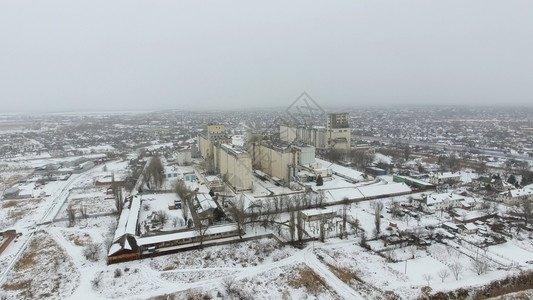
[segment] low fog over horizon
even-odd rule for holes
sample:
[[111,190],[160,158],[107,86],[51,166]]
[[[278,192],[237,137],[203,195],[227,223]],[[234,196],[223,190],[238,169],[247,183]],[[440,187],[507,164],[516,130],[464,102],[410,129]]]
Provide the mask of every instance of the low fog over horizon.
[[66,1],[26,2],[4,2],[0,4],[0,53],[2,62],[0,70],[0,112],[113,111],[160,110],[166,109],[205,110],[287,107],[305,90],[322,106],[337,107],[379,105],[495,105],[531,106],[533,98],[533,20],[530,16],[533,6],[531,1],[459,1],[345,2],[331,3],[308,1],[250,3],[246,1],[190,2],[93,1],[81,3]]

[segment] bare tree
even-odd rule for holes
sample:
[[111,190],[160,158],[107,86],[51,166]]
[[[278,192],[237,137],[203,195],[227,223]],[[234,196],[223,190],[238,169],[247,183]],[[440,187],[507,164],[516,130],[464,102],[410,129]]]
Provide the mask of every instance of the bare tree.
[[72,206],[74,205],[70,204],[67,209],[66,211],[68,216],[69,226],[70,227],[72,227],[75,223],[76,213],[76,209]]
[[320,240],[321,242],[325,242],[325,234],[326,236],[325,230],[325,226],[326,220],[324,216],[320,221],[320,233],[319,231],[320,236]]
[[331,162],[337,162],[341,160],[343,156],[343,153],[340,151],[336,149],[332,149],[325,153],[324,157],[327,158],[325,159]]
[[364,247],[362,248],[370,249],[370,247],[368,243],[367,244],[367,240],[366,233],[364,232],[362,232],[360,240],[360,246]]
[[445,282],[443,281],[448,277],[449,277],[450,274],[448,270],[447,269],[443,269],[441,270],[437,273],[440,278],[441,278],[441,282]]
[[88,215],[87,213],[87,209],[85,205],[80,205],[79,211],[80,211],[81,216],[85,219],[86,219]]
[[103,271],[100,271],[91,282],[94,289],[97,289],[100,285],[101,281],[103,278]]
[[325,197],[325,193],[324,190],[320,190],[318,193],[318,197],[316,197],[317,201],[317,206],[322,207]]
[[222,281],[222,284],[226,293],[226,297],[227,295],[229,299],[234,299],[239,293],[238,289],[236,287],[236,282],[234,277],[230,276],[229,277],[225,277]]
[[301,212],[302,211],[297,211],[296,214],[297,222],[296,226],[297,230],[297,237],[299,242],[301,242],[302,241],[304,232],[303,227],[304,222],[303,221],[303,216]]
[[209,227],[208,225],[205,225],[200,222],[196,228],[197,233],[199,238],[200,245],[200,249],[203,245],[203,244],[205,237],[207,231]]
[[357,218],[352,222],[354,223],[351,223],[353,229],[355,229],[355,235],[357,236],[358,234],[360,223],[359,219]]
[[283,210],[283,205],[286,207],[287,211],[288,211],[291,204],[291,198],[287,195],[283,195],[282,198],[282,203],[281,210]]
[[458,280],[460,275],[463,271],[464,267],[463,266],[460,262],[456,261],[449,265],[449,267],[453,274],[455,279]]
[[398,201],[393,200],[391,203],[390,208],[392,217],[399,217],[401,215],[402,211],[400,204]]
[[242,239],[242,234],[244,230],[244,224],[246,219],[246,215],[244,211],[244,203],[243,199],[238,199],[240,200],[236,200],[232,203],[231,204],[229,209],[229,213],[234,221],[236,222],[238,228],[239,234],[240,239]]
[[347,219],[347,210],[349,205],[348,202],[348,198],[345,197],[343,200],[344,203],[342,213],[342,223],[341,234],[341,238],[343,238],[343,236],[347,237],[347,225],[346,227]]
[[[180,219],[179,217],[173,217],[172,220],[172,225],[175,229],[177,227]],[[180,224],[181,226],[181,223]]]
[[427,286],[431,285],[430,284],[430,282],[433,278],[433,276],[431,274],[428,273],[424,274],[423,275],[424,280],[428,281],[427,282]]
[[375,203],[376,211],[380,212],[381,213],[384,207],[384,204],[380,201],[379,201]]
[[363,150],[353,150],[349,153],[351,161],[358,167],[365,167],[369,165],[374,159],[374,155]]
[[149,163],[143,172],[143,178],[144,182],[149,188],[153,187],[158,188],[164,183],[165,177],[164,168],[159,157],[152,157]]
[[410,218],[411,220],[411,216],[410,214],[406,214],[404,215],[404,219],[405,221],[407,226],[410,226],[408,225]]
[[100,249],[101,245],[94,243],[90,243],[84,248],[83,253],[83,254],[86,258],[87,259],[91,261],[97,261],[99,257]]
[[292,206],[289,212],[290,216],[289,223],[290,239],[292,243],[293,241],[294,243],[295,237],[294,238],[295,233],[296,224],[295,219],[295,212],[293,207]]
[[182,202],[182,211],[184,218],[185,221],[187,222],[189,218],[189,202],[191,198],[194,194],[194,191],[188,188],[186,184],[183,180],[178,180],[180,181],[177,181],[174,187],[175,192],[181,200]]
[[150,205],[149,203],[144,203],[143,202],[142,207],[144,211],[149,211],[151,206]]
[[124,204],[124,202],[122,198],[122,193],[120,192],[115,198],[115,206],[117,211],[117,215],[120,216],[123,210]]
[[524,221],[524,225],[528,226],[530,218],[533,217],[532,212],[532,201],[528,200],[529,199],[524,199],[519,203],[514,206],[511,212],[514,215],[520,218]]
[[378,235],[381,231],[381,212],[383,208],[383,203],[381,202],[377,202],[375,208],[375,226],[376,232]]
[[159,210],[157,213],[158,219],[162,226],[165,226],[167,224],[169,217],[167,213],[163,210]]
[[272,211],[273,204],[272,201],[268,201],[268,199],[265,203],[265,210],[266,208],[265,214],[267,220],[270,215]]
[[405,161],[409,160],[411,152],[410,146],[407,144],[404,149],[403,154]]
[[483,258],[479,258],[479,257],[475,259],[472,259],[471,262],[471,267],[474,272],[476,272],[477,275],[481,275],[486,273],[488,271],[488,267],[489,265],[487,260]]
[[412,245],[410,246],[409,247],[409,251],[411,255],[411,258],[414,259],[417,252],[417,247]]

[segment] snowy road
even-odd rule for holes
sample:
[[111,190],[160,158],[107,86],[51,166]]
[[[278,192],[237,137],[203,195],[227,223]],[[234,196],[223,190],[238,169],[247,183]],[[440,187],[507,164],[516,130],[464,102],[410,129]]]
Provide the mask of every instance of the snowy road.
[[319,276],[323,278],[326,283],[343,299],[366,299],[359,294],[330,271],[328,267],[323,264],[316,256],[311,250],[308,246],[305,250],[304,260],[305,264],[314,270]]
[[[30,242],[36,231],[41,230],[43,225],[51,223],[60,210],[64,203],[67,199],[70,192],[70,187],[84,176],[96,170],[96,167],[86,172],[70,176],[68,180],[65,181],[59,192],[54,195],[53,199],[41,216],[36,218],[36,219],[40,220],[35,224],[40,227],[31,228],[25,232],[21,232],[22,236],[17,240],[22,244],[16,252],[16,253],[5,268],[0,275],[0,284],[2,284],[7,277],[7,275],[14,266]],[[20,233],[20,228],[16,230]]]

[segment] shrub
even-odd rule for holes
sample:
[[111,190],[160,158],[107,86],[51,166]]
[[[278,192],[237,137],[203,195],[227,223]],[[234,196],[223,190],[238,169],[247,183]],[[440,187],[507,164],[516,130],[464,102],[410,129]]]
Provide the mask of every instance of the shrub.
[[99,259],[100,245],[99,245],[95,243],[89,243],[84,249],[83,254],[87,260],[93,261],[97,261]]
[[122,272],[121,270],[117,268],[118,269],[115,269],[114,273],[114,277],[116,278],[121,277],[122,273]]

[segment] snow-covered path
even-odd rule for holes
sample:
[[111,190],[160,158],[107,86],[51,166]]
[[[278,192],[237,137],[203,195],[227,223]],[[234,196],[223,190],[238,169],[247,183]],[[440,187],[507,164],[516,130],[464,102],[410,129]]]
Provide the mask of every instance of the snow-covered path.
[[[243,280],[274,269],[296,264],[300,263],[304,263],[315,271],[317,275],[324,279],[329,288],[337,294],[341,299],[365,299],[362,296],[341,280],[334,274],[320,261],[312,251],[313,247],[311,245],[302,250],[295,251],[293,255],[279,261],[251,267],[242,268],[234,267],[196,268],[165,271],[163,273],[180,272],[195,272],[219,270],[236,271],[236,274],[230,276],[237,280]],[[196,288],[209,289],[220,287],[224,279],[228,275],[201,280],[194,282],[176,282],[166,281],[159,278],[161,273],[151,271],[143,270],[144,276],[148,275],[153,280],[162,286],[157,291],[158,294],[169,294]],[[137,299],[144,299],[154,295],[154,290],[144,292],[133,296]],[[340,243],[351,243],[344,241]],[[318,248],[323,245],[314,246]]]
[[[44,223],[49,223],[54,217],[56,213],[55,211],[60,209],[62,205],[67,198],[70,186],[79,179],[81,175],[86,173],[72,175],[64,184],[60,189],[61,190],[58,195],[54,197],[54,198],[43,213],[42,210],[38,210],[38,212],[42,212],[42,216],[37,216],[38,221],[37,224],[40,225]],[[22,232],[22,238],[19,238],[19,242],[22,242],[20,247],[9,263],[6,269],[2,271],[2,274],[0,274],[0,285],[6,278],[8,273],[13,267],[29,244],[33,236],[38,229],[33,228],[26,232]]]
[[364,297],[359,294],[330,271],[328,267],[323,264],[316,256],[315,254],[311,252],[311,248],[307,247],[304,251],[304,260],[305,264],[314,270],[319,276],[323,278],[328,285],[343,299],[364,299]]
[[26,231],[16,227],[18,232],[22,233],[22,237],[18,239],[21,245],[11,260],[6,268],[0,275],[0,285],[6,279],[9,272],[13,267],[21,256],[33,237],[36,231],[46,228],[45,225],[51,223],[60,210],[64,203],[67,199],[70,192],[70,188],[71,186],[87,176],[92,174],[98,170],[95,167],[83,173],[71,175],[58,190],[54,192],[53,200],[45,202],[50,202],[46,207],[42,207],[34,214],[29,217],[36,220],[34,224],[37,226]]
[[[231,277],[240,280],[277,268],[301,262],[304,260],[304,251],[298,251],[293,255],[284,259],[274,262],[256,266],[243,268],[229,268],[240,272]],[[196,288],[201,288],[208,289],[222,286],[222,282],[226,276],[221,276],[221,277],[205,279],[190,283],[179,282],[175,283],[169,282],[164,285],[165,287],[157,290],[157,294],[169,294]],[[148,291],[145,293],[135,295],[135,299],[145,299],[154,296],[154,291]],[[193,269],[183,269],[178,271],[185,272],[189,270],[200,271],[204,270],[207,271],[211,270],[228,269],[226,268],[195,268]]]

